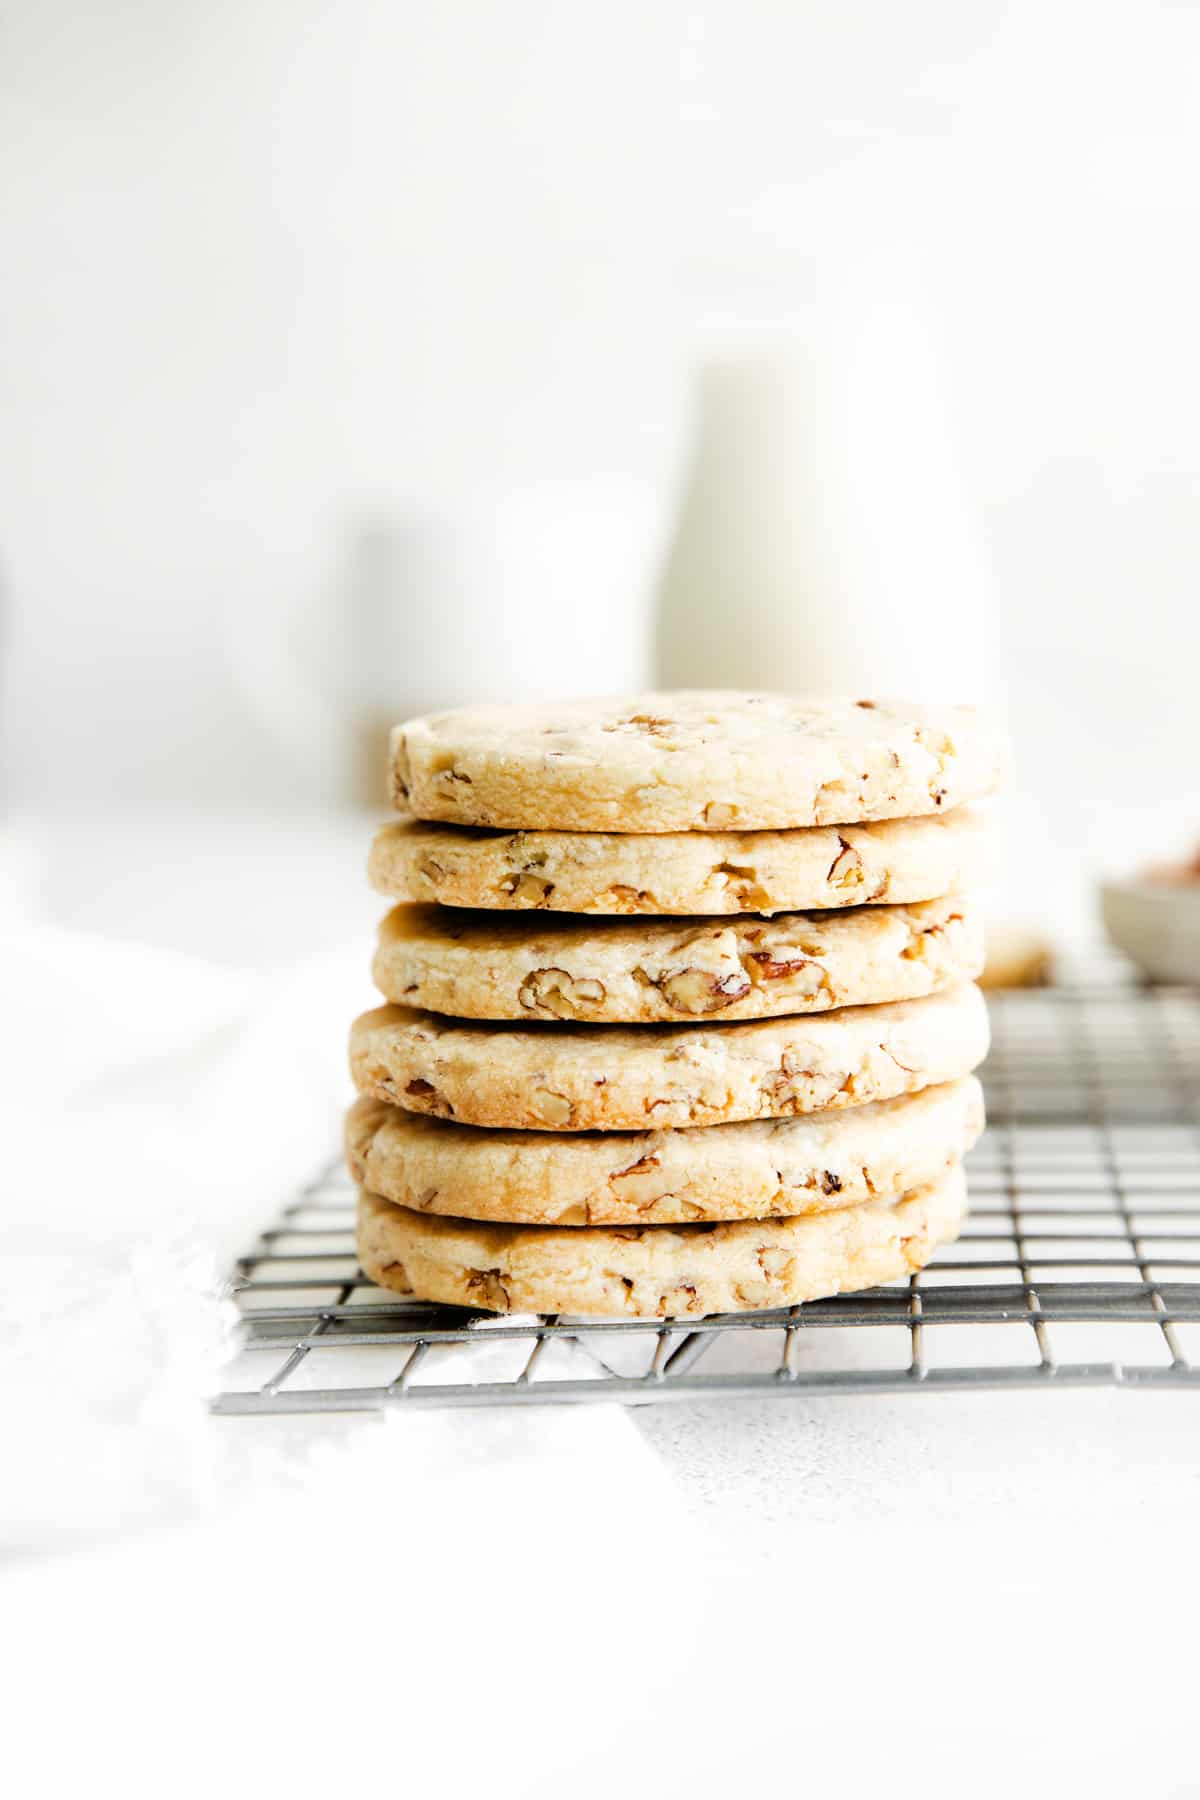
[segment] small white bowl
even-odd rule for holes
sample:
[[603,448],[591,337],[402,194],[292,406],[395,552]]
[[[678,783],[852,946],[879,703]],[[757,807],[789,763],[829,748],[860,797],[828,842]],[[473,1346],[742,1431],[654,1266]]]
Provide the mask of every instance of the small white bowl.
[[1172,883],[1138,877],[1100,884],[1100,911],[1109,938],[1151,980],[1164,983],[1200,984],[1200,881]]

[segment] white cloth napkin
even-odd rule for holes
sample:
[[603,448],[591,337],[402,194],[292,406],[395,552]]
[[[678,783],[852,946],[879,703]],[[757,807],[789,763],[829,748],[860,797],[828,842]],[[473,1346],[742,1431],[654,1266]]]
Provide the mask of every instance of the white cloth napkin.
[[361,947],[333,954],[283,977],[258,977],[172,953],[27,924],[0,939],[0,973],[5,999],[0,1089],[3,1283],[0,1287],[0,1387],[10,1474],[0,1492],[0,1534],[12,1546],[40,1546],[187,1516],[210,1504],[232,1477],[226,1448],[204,1409],[233,1341],[227,1267],[335,1140],[344,1089],[345,998],[360,975]]
[[330,956],[282,978],[256,977],[180,955],[37,926],[22,926],[0,939],[0,978],[5,998],[0,1090],[3,1207],[0,1222],[5,1277],[0,1289],[0,1383],[10,1475],[0,1491],[0,1532],[10,1545],[35,1546],[189,1514],[219,1491],[225,1457],[203,1408],[231,1346],[232,1306],[226,1296],[229,1261],[263,1227],[291,1189],[334,1145],[344,1089],[345,998],[361,963],[361,948]]
[[[40,1548],[192,1517],[263,1482],[302,1479],[329,1430],[280,1438],[262,1425],[240,1430],[209,1419],[204,1406],[235,1346],[235,1311],[227,1295],[229,1267],[336,1145],[349,1086],[344,1066],[349,1000],[361,987],[362,945],[352,944],[279,976],[252,975],[175,953],[27,925],[0,939],[0,975],[6,1000],[0,1083],[4,1205],[0,1223],[0,1394],[11,1478],[0,1488],[0,1539],[17,1548]],[[478,1348],[454,1354],[452,1368],[431,1353],[422,1380],[484,1380],[514,1347],[483,1331]],[[552,1342],[542,1358],[541,1375],[601,1372],[576,1346]],[[614,1415],[629,1454],[643,1469],[655,1460],[630,1426]],[[461,1417],[447,1432],[469,1450],[472,1425]]]

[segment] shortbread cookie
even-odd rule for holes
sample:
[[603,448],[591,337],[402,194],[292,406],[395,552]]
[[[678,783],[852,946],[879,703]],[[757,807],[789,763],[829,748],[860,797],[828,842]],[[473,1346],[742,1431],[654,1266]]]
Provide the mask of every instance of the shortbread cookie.
[[372,972],[376,985],[388,1000],[462,1018],[509,1019],[565,1018],[593,1022],[653,1023],[716,1016],[731,1020],[825,1011],[837,1007],[918,997],[976,976],[983,960],[982,929],[962,898],[952,897],[913,905],[739,918],[726,922],[555,919],[551,924],[525,915],[483,914],[438,907],[397,907],[383,920]]
[[868,699],[833,700],[723,691],[657,692],[626,699],[472,708],[411,721],[394,729],[391,744],[394,803],[419,818],[490,827],[650,832],[787,829],[934,814],[989,793],[999,784],[1004,744],[995,725],[970,707],[931,707]]
[[475,1310],[658,1318],[777,1308],[897,1280],[923,1268],[938,1247],[955,1239],[965,1213],[965,1183],[960,1166],[944,1173],[935,1183],[906,1196],[816,1216],[716,1224],[570,1230],[547,1227],[482,1224],[410,1211],[360,1189],[357,1237],[360,1263],[370,1279],[396,1291]]
[[565,1135],[485,1129],[414,1116],[380,1101],[359,1099],[349,1111],[346,1128],[347,1159],[354,1180],[388,1200],[412,1209],[464,1218],[577,1227],[794,1216],[838,1209],[921,1187],[964,1157],[983,1130],[982,1092],[973,1075],[960,1081],[842,1111],[722,1125],[697,1130]]
[[409,820],[385,824],[374,838],[369,861],[369,877],[376,890],[402,901],[505,910],[539,909],[580,914],[716,915],[841,907],[866,903],[911,903],[963,890],[981,875],[986,838],[983,818],[966,807],[942,816],[780,832],[680,832],[655,836],[599,832],[498,832]]
[[397,1006],[381,1007],[356,1019],[350,1037],[350,1069],[359,1092],[413,1111],[479,1126],[564,1131],[691,1127],[843,1108],[918,1090],[966,1075],[982,1061],[988,1049],[987,1008],[976,986],[965,984],[925,998],[752,1023],[622,1027],[566,1024],[466,1024]]

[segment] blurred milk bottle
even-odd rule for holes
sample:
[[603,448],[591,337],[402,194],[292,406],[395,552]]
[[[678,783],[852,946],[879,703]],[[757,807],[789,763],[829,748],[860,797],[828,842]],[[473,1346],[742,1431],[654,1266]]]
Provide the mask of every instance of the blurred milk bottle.
[[981,698],[988,691],[987,582],[953,445],[935,340],[903,260],[868,259],[847,272],[827,302],[811,308],[802,329],[764,345],[709,356],[699,371],[697,434],[691,472],[660,586],[659,671],[663,685],[747,687],[801,692],[893,695],[920,700]]

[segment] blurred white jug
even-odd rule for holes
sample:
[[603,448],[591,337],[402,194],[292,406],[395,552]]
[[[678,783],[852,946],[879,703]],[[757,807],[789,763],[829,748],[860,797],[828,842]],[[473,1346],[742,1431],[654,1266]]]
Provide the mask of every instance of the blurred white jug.
[[332,578],[324,590],[277,611],[231,613],[229,639],[235,673],[256,712],[304,772],[309,797],[378,802],[384,797],[386,729],[403,717],[455,705],[635,691],[649,684],[652,664],[653,583],[662,545],[664,508],[654,488],[618,481],[543,483],[417,509],[388,511],[354,524],[346,533]]
[[989,690],[988,583],[953,443],[936,342],[911,265],[904,256],[879,255],[850,264],[788,337],[710,357],[700,368],[695,456],[660,589],[659,673],[665,685],[726,685],[817,693],[881,693],[923,700],[976,698]]

